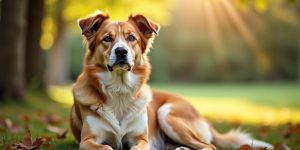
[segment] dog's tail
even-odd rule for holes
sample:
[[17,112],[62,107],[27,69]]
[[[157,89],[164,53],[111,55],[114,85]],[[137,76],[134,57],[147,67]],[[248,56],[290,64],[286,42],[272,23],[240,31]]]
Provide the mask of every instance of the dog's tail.
[[273,149],[273,146],[270,144],[263,141],[257,140],[253,138],[247,133],[244,132],[239,129],[234,129],[224,134],[221,134],[213,128],[211,128],[211,129],[213,136],[213,143],[217,145],[217,146],[229,148],[238,148],[243,145],[246,144],[250,145],[253,148],[262,148]]

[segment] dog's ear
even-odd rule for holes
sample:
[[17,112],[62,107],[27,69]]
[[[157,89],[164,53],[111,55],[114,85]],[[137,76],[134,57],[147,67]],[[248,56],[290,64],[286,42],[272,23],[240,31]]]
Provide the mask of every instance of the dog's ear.
[[86,18],[78,19],[78,23],[82,31],[82,34],[88,39],[92,37],[99,29],[101,25],[105,20],[109,18],[109,15],[105,15],[100,12],[98,12]]
[[134,16],[130,15],[128,19],[128,20],[133,22],[136,27],[138,28],[139,32],[147,38],[149,39],[150,38],[154,37],[154,35],[157,35],[159,31],[160,27],[158,24],[151,21],[142,15],[139,14]]

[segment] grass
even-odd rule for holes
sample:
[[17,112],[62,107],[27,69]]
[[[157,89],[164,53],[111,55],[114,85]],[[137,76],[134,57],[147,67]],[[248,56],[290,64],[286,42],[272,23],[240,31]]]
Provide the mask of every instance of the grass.
[[[55,137],[55,134],[47,130],[45,123],[41,122],[39,118],[40,114],[58,114],[62,118],[60,123],[57,126],[61,128],[69,128],[69,116],[70,106],[65,106],[57,103],[50,99],[47,95],[37,92],[29,91],[27,97],[27,102],[8,102],[10,101],[5,102],[0,105],[1,114],[0,115],[0,119],[7,118],[11,119],[14,123],[22,127],[25,127],[27,123],[23,120],[24,116],[29,116],[28,126],[31,131],[33,139],[46,135],[53,137]],[[50,148],[46,147],[41,147],[40,149],[68,150],[77,150],[78,146],[69,130],[65,139],[60,140],[53,138],[50,144]],[[20,132],[16,133],[12,133],[9,131],[0,131],[0,149],[6,144],[11,144],[21,142],[24,136],[25,131]]]
[[[257,83],[250,83],[248,84],[159,84],[152,84],[152,87],[173,92],[186,97],[198,110],[201,113],[208,117],[219,131],[224,132],[228,131],[231,127],[241,127],[252,134],[257,138],[265,140],[274,144],[279,143],[284,143],[295,149],[299,149],[300,134],[293,134],[288,138],[283,136],[290,126],[287,122],[300,123],[300,86],[292,83],[275,83],[271,84]],[[27,102],[9,102],[1,103],[0,108],[0,118],[9,118],[18,125],[25,126],[24,115],[29,116],[29,127],[32,131],[33,138],[45,135],[55,136],[55,134],[48,131],[43,123],[39,120],[38,113],[53,114],[58,114],[64,121],[58,125],[61,128],[69,128],[69,117],[70,105],[72,98],[70,91],[70,86],[65,87],[52,87],[49,91],[51,99],[44,94],[38,92],[28,91]],[[60,150],[77,149],[78,145],[75,141],[70,131],[66,138],[61,140],[54,139],[50,144],[51,148],[43,147],[40,149],[51,149]],[[9,144],[18,142],[22,140],[24,132],[14,134],[8,131],[0,131],[0,149],[5,144]],[[57,102],[50,100],[55,99]]]
[[272,125],[281,124],[289,122],[300,122],[300,85],[293,83],[252,83],[234,84],[229,84],[153,84],[152,87],[172,92],[184,96],[197,108],[199,112],[215,120],[220,118],[228,121],[237,120],[243,123],[250,124],[259,124]]

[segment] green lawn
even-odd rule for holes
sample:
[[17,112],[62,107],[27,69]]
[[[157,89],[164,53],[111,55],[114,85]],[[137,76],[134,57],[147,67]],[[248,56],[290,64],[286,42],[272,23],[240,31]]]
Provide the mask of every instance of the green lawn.
[[[33,140],[38,137],[44,136],[46,135],[52,137],[52,139],[50,142],[50,147],[42,146],[41,149],[66,150],[78,149],[78,145],[75,141],[70,131],[69,126],[69,115],[70,107],[59,104],[50,99],[47,95],[35,92],[28,92],[27,98],[27,102],[6,102],[0,105],[1,114],[0,115],[0,119],[10,118],[12,122],[16,124],[22,128],[28,125],[32,133]],[[60,119],[59,118],[59,122],[53,125],[60,128],[69,130],[65,139],[55,139],[56,134],[47,130],[46,123],[42,122],[40,118],[45,115],[58,115]],[[3,129],[2,130],[0,125],[0,149],[6,144],[11,144],[21,142],[25,134],[25,130],[16,133],[12,133],[11,131]],[[24,116],[29,117],[28,123],[25,122]]]
[[216,83],[214,84],[153,84],[152,87],[180,94],[186,96],[190,98],[197,97],[201,97],[220,98],[220,100],[225,97],[233,97],[244,98],[248,100],[256,103],[257,102],[261,104],[271,104],[275,107],[285,107],[283,106],[289,107],[300,108],[300,84],[289,82],[291,83],[240,83],[232,84],[234,83],[228,84],[225,83],[221,84]]
[[[200,112],[209,118],[217,129],[222,132],[226,132],[233,127],[241,127],[247,131],[251,132],[255,137],[265,140],[274,144],[278,144],[283,143],[295,149],[300,149],[300,127],[294,125],[299,124],[300,120],[298,115],[300,110],[300,86],[292,83],[275,83],[271,84],[255,83],[248,84],[152,84],[152,87],[165,90],[179,94],[188,98]],[[40,93],[29,91],[26,102],[5,102],[0,105],[0,119],[9,118],[16,124],[22,127],[28,125],[32,133],[33,138],[39,137],[45,135],[53,137],[49,147],[42,147],[42,149],[51,149],[58,150],[77,149],[78,146],[69,130],[65,139],[56,139],[55,134],[47,130],[45,123],[41,122],[41,114],[52,114],[57,115],[62,119],[54,125],[64,129],[69,127],[69,114],[71,97],[70,90],[70,86],[64,87],[56,87],[50,90],[50,97],[61,103],[58,103],[51,100],[47,96]],[[13,133],[0,127],[0,149],[6,144],[10,144],[20,142],[24,135],[24,131]],[[261,115],[265,117],[256,116],[250,122],[252,115],[250,114]],[[294,126],[286,124],[293,121]]]

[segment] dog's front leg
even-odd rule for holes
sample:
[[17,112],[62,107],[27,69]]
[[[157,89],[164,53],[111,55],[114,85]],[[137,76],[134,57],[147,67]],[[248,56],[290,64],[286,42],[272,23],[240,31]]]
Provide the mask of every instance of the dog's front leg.
[[141,135],[143,136],[139,136],[135,138],[137,144],[135,146],[131,147],[131,149],[129,150],[149,150],[150,148],[148,138],[147,136]]
[[80,142],[80,146],[79,150],[113,150],[109,145],[105,145],[99,144],[97,143],[95,138],[94,137],[90,137],[90,138],[85,139]]
[[[102,144],[103,139],[104,137],[100,135],[94,135],[96,134],[91,131],[92,126],[89,126],[87,122],[84,122],[82,127],[81,138],[81,139],[79,147],[80,150],[113,150],[113,148],[111,146]],[[100,134],[101,132],[101,128],[98,128],[99,132]]]

